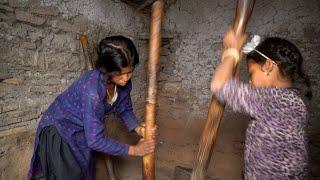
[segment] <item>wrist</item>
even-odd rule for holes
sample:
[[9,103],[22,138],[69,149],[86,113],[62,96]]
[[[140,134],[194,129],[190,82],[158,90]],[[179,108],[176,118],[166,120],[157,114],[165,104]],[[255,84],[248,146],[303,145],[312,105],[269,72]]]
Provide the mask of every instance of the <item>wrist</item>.
[[135,154],[135,147],[131,145],[130,144],[128,151],[128,155],[134,156]]
[[141,126],[138,126],[134,129],[135,131],[138,135],[141,135],[141,129],[142,127]]
[[235,48],[227,48],[229,49],[225,49],[222,54],[221,61],[224,61],[224,59],[228,58],[228,57],[233,59],[234,61],[234,67],[236,66],[240,58],[240,55],[239,50],[238,50]]

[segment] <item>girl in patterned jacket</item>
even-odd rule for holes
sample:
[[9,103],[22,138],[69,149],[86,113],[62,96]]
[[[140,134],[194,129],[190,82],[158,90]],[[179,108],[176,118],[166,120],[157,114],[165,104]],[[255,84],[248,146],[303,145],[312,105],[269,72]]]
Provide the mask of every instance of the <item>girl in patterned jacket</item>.
[[231,29],[226,35],[224,39],[224,49],[220,63],[217,68],[211,82],[211,89],[218,100],[224,103],[234,111],[249,114],[252,118],[246,131],[245,148],[244,152],[245,168],[245,179],[250,180],[278,179],[279,180],[307,179],[307,165],[308,161],[307,144],[308,144],[306,131],[307,121],[307,110],[299,91],[295,86],[296,82],[302,80],[309,89],[306,95],[311,98],[310,84],[308,79],[301,69],[303,59],[297,47],[293,44],[285,39],[273,37],[267,38],[255,47],[249,48],[251,50],[247,55],[247,64],[250,76],[250,83],[240,82],[238,79],[232,78],[233,69],[239,59],[239,54],[247,35],[237,37]]

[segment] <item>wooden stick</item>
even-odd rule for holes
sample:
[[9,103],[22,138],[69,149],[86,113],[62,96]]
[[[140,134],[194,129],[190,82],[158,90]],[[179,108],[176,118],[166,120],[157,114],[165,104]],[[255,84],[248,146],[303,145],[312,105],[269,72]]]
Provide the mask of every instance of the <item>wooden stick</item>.
[[[245,33],[246,28],[247,24],[252,12],[254,6],[255,0],[238,0],[237,3],[237,7],[235,15],[234,20],[233,28],[236,33],[237,36],[239,36]],[[240,65],[239,61],[236,67],[235,74],[236,77],[239,77],[240,73]],[[241,60],[241,57],[240,58]]]
[[[150,32],[149,52],[148,73],[148,87],[146,103],[145,121],[146,125],[146,130],[145,139],[151,139],[152,137],[150,133],[150,129],[154,128],[156,123],[155,120],[155,110],[157,97],[157,73],[159,65],[160,54],[161,38],[161,27],[164,11],[164,5],[163,1],[159,0],[152,5],[151,21]],[[155,153],[151,153],[144,156],[143,159],[143,180],[155,180]]]
[[88,50],[89,46],[88,40],[87,36],[82,34],[81,36],[80,34],[80,40],[82,47],[85,60],[86,66],[86,67],[88,70],[92,70],[93,68],[93,63],[91,58],[90,58]]
[[[191,175],[191,180],[201,180],[205,179],[208,166],[210,162],[213,149],[216,139],[221,120],[224,110],[224,105],[222,104],[213,96],[211,102],[208,112],[207,118],[200,138],[199,144],[199,148],[196,156],[192,174]],[[237,5],[233,28],[238,36],[244,33],[248,21],[252,12],[255,0],[238,0]],[[235,76],[239,77],[239,62],[235,71]]]

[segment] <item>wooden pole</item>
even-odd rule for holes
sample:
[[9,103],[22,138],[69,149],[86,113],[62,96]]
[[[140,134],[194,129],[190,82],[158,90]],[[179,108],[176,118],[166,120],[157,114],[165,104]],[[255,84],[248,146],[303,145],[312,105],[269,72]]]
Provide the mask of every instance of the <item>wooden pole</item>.
[[[238,0],[237,3],[237,7],[235,15],[234,20],[233,28],[236,33],[237,36],[239,36],[245,33],[246,28],[247,24],[252,12],[254,6],[255,0]],[[240,63],[238,63],[236,67],[235,74],[236,77],[239,77],[240,73]]]
[[[206,172],[211,159],[212,154],[214,145],[221,120],[224,110],[224,105],[222,104],[213,96],[211,102],[208,112],[206,121],[200,139],[199,144],[199,148],[195,160],[191,176],[191,180],[204,180],[206,176]],[[244,33],[254,5],[255,0],[237,0],[237,6],[235,15],[233,28],[237,34],[235,35],[240,35]],[[239,62],[236,67],[234,75],[239,78]]]
[[93,64],[92,60],[89,56],[89,52],[88,51],[89,45],[87,36],[82,34],[81,36],[80,34],[80,41],[82,46],[84,58],[85,59],[86,67],[89,70],[93,70]]
[[[155,120],[155,110],[157,97],[157,73],[159,65],[160,54],[161,38],[161,27],[164,11],[164,5],[163,1],[159,0],[152,5],[151,19],[150,30],[149,54],[148,69],[148,88],[146,102],[146,110],[145,115],[146,131],[145,138],[150,140],[153,136],[149,133],[150,129],[154,128],[156,123]],[[155,180],[155,153],[150,153],[150,154],[143,156],[143,180]]]

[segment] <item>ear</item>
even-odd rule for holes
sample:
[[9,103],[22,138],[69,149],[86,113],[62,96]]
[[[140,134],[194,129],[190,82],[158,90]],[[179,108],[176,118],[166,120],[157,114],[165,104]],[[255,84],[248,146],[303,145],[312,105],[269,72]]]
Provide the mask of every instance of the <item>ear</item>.
[[261,67],[261,68],[263,72],[267,72],[268,73],[272,71],[274,67],[273,68],[273,64],[272,60],[269,59],[267,60],[266,61]]

